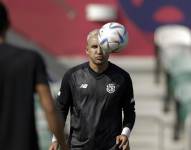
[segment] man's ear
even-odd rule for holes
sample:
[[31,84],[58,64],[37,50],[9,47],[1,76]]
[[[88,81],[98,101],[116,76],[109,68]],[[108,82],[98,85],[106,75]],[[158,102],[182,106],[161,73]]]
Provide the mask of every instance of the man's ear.
[[86,48],[86,54],[89,54],[88,47],[87,45]]

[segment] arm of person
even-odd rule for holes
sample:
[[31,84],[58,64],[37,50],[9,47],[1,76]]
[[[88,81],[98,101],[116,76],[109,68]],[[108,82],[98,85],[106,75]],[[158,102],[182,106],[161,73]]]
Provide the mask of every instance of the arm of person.
[[119,148],[123,148],[124,150],[129,149],[129,139],[131,131],[133,128],[136,116],[135,109],[134,93],[133,92],[132,80],[131,79],[129,75],[126,79],[124,90],[125,96],[123,98],[122,102],[124,118],[123,121],[123,129],[121,135],[117,136],[116,138],[116,142],[119,146]]
[[63,149],[67,150],[67,146],[65,143],[63,129],[63,124],[56,111],[55,105],[52,98],[48,83],[48,76],[46,71],[46,67],[43,59],[38,53],[34,52],[34,86],[35,84],[34,88],[36,92],[39,96],[40,98],[40,102],[45,113],[45,115],[47,119],[48,125],[50,129],[55,135],[58,140],[59,144],[61,145],[61,149]]
[[63,124],[56,111],[55,107],[51,94],[50,90],[48,86],[44,84],[37,84],[36,86],[36,90],[40,98],[40,102],[45,113],[46,118],[48,123],[49,128],[56,137],[58,142],[64,150],[66,150],[68,149],[66,144],[65,143],[63,131]]
[[[63,80],[62,81],[60,91],[58,93],[56,100],[56,106],[57,110],[64,121],[64,125],[65,124],[68,113],[71,103],[72,99],[70,87],[69,83],[70,79],[68,78],[70,78],[70,74],[67,72],[64,76]],[[50,146],[49,150],[56,150],[58,146],[57,138],[53,135],[52,140],[52,144]]]

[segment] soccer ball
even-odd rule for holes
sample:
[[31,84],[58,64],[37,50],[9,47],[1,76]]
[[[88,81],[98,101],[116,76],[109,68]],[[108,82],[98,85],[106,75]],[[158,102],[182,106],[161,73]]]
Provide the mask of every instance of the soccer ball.
[[99,44],[102,50],[106,52],[118,52],[122,50],[127,43],[128,38],[127,36],[127,32],[125,28],[122,24],[115,22],[111,22],[102,26],[99,31],[98,38]]

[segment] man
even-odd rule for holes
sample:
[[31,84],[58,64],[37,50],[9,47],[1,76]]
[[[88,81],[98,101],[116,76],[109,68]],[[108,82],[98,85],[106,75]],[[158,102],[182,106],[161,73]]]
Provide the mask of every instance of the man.
[[[71,150],[107,150],[118,149],[129,150],[129,144],[128,140],[130,132],[134,126],[135,116],[135,109],[134,107],[135,103],[133,95],[132,81],[128,73],[123,70],[117,66],[108,61],[109,53],[102,51],[98,43],[98,30],[93,30],[95,31],[90,32],[87,38],[87,45],[86,52],[89,58],[89,62],[79,65],[69,70],[64,76],[59,93],[58,94],[57,103],[58,109],[61,113],[65,121],[70,107],[71,118],[71,122],[70,133],[68,141]],[[58,145],[57,141],[54,141],[48,150],[56,150]],[[122,109],[124,115],[123,124],[122,121]]]
[[39,150],[38,146],[37,135],[35,126],[34,109],[34,102],[33,95],[36,91],[38,94],[47,119],[50,130],[55,134],[63,150],[67,150],[67,146],[64,141],[64,137],[62,133],[63,129],[62,123],[59,119],[54,106],[53,100],[51,96],[47,80],[47,76],[44,63],[40,55],[35,52],[30,51],[19,48],[6,44],[5,40],[5,36],[10,23],[7,11],[5,7],[1,1],[0,4],[0,150]]

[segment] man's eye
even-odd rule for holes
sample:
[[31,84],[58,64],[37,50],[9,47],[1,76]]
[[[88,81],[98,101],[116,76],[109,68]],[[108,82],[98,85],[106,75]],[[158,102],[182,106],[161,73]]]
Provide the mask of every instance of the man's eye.
[[98,45],[92,45],[91,47],[95,49],[98,48]]

